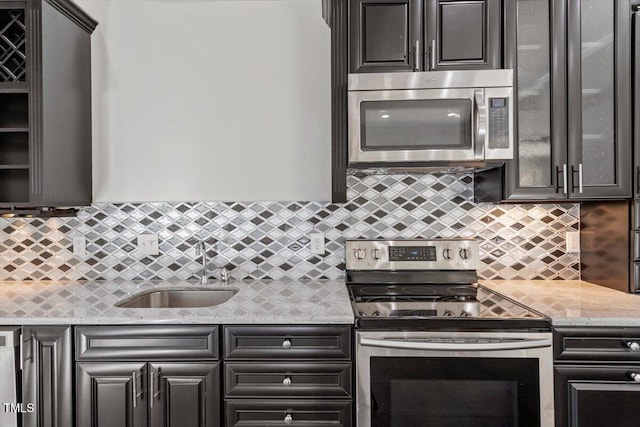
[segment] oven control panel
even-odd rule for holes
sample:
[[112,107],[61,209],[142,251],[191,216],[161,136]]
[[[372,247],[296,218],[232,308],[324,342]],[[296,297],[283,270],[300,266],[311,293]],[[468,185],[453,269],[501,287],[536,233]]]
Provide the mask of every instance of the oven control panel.
[[435,246],[389,246],[389,261],[436,261],[437,258]]
[[357,239],[346,241],[346,270],[477,270],[479,258],[478,243],[472,239],[396,240],[377,240]]

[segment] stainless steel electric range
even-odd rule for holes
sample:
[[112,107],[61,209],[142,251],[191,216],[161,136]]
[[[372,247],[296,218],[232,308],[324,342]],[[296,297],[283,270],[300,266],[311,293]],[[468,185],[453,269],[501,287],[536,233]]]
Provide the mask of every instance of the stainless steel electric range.
[[477,269],[480,261],[477,241],[469,239],[398,240],[359,240],[346,241],[346,280],[356,318],[357,394],[357,427],[490,426],[553,426],[553,409],[552,341],[550,319],[477,283]]

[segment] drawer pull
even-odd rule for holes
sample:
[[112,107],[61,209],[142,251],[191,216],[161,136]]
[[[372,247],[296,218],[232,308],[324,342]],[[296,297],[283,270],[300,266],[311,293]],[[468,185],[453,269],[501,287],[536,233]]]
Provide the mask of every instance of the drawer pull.
[[640,351],[640,343],[630,341],[626,343],[627,348],[634,352]]
[[629,375],[632,380],[636,382],[640,383],[640,373],[637,373],[631,372]]
[[292,384],[292,380],[290,376],[285,376],[284,380],[283,381],[283,385],[286,386],[290,386]]
[[287,424],[292,424],[293,420],[293,418],[291,414],[287,413],[284,419],[284,423]]
[[292,348],[291,347],[292,344],[290,339],[285,339],[282,344],[282,347],[286,349]]

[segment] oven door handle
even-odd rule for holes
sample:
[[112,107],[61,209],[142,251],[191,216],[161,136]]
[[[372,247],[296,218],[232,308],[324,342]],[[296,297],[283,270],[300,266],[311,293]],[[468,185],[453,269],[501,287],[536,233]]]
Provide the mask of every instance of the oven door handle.
[[376,339],[360,338],[360,345],[364,346],[397,349],[422,350],[449,351],[459,351],[514,350],[549,347],[553,344],[551,339],[527,339],[516,341],[510,341],[494,343],[464,342],[454,343],[432,342],[425,341],[421,342],[417,341],[400,341],[384,339]]

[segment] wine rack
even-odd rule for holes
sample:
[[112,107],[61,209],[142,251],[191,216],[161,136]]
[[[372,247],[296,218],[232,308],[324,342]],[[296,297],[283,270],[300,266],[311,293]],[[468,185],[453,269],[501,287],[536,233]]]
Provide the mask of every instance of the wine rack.
[[24,10],[6,9],[0,9],[0,82],[25,82],[27,71],[26,64],[26,38],[25,15]]

